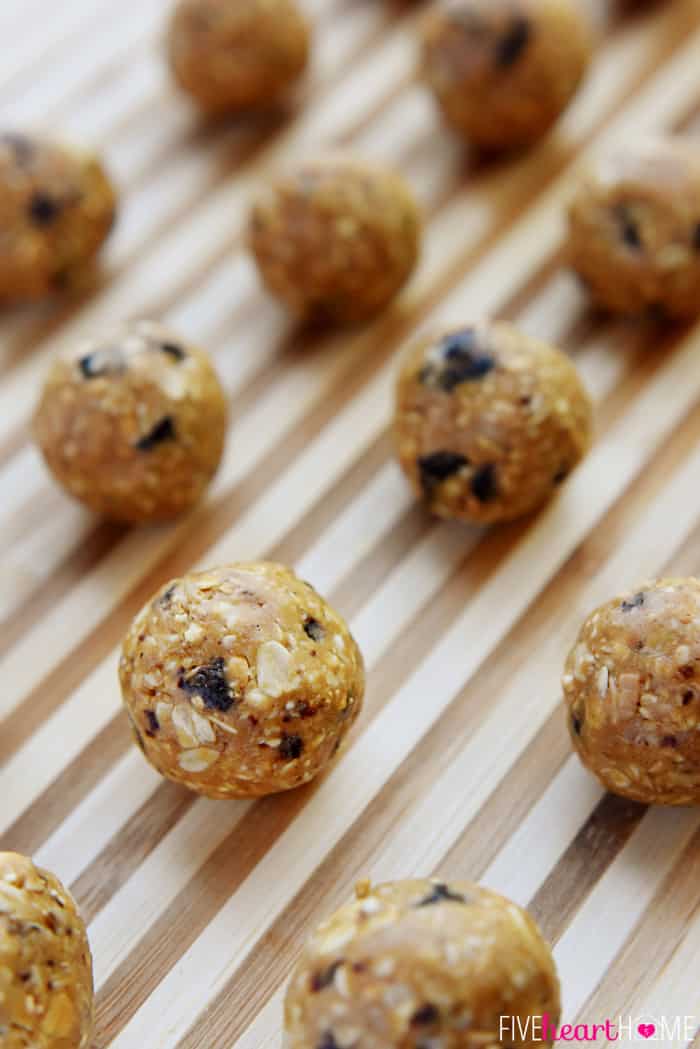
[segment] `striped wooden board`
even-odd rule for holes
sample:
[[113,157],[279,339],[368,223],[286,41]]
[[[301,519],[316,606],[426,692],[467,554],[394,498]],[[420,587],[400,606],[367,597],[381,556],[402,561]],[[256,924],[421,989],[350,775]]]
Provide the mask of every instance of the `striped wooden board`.
[[[531,908],[555,946],[569,1021],[625,1016],[695,1017],[693,1031],[661,1040],[664,1046],[699,1046],[700,811],[645,810],[604,795],[570,753],[559,704],[559,669],[580,621],[592,606],[642,577],[700,571],[700,331],[606,322],[588,312],[577,285],[561,265],[562,211],[581,154],[648,130],[680,127],[700,135],[700,0],[667,0],[626,18],[614,0],[583,0],[602,30],[596,61],[584,89],[554,136],[526,156],[503,165],[477,166],[448,137],[413,73],[417,4],[375,0],[305,0],[318,25],[315,63],[298,110],[287,117],[203,129],[169,83],[158,45],[166,1],[2,0],[1,123],[52,128],[103,147],[125,198],[121,219],[107,251],[104,283],[87,302],[6,313],[0,321],[0,847],[31,853],[71,886],[88,921],[95,960],[98,1009],[96,1049],[260,1049],[279,1045],[282,988],[307,928],[348,896],[358,876],[385,879],[430,872],[481,880]],[[324,779],[293,794],[251,803],[211,803],[160,780],[130,743],[116,680],[116,649],[131,617],[161,581],[194,565],[266,556],[293,563],[349,617],[370,669],[367,705],[351,745]],[[488,532],[436,522],[414,503],[392,460],[387,430],[396,351],[418,324],[465,320],[486,313],[505,315],[572,352],[598,405],[597,444],[554,502],[533,520]],[[28,416],[47,362],[61,342],[109,321],[136,315],[160,316],[212,350],[231,399],[232,437],[206,505],[176,526],[128,531],[96,522],[51,485],[26,434]],[[281,311],[262,294],[240,238],[250,189],[277,162],[336,141],[399,165],[422,198],[429,221],[422,266],[400,303],[367,329],[301,344]]]

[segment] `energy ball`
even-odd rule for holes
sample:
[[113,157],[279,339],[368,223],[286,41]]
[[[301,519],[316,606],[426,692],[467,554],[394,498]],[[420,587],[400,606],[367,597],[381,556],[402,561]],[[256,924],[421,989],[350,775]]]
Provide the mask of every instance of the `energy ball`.
[[670,805],[700,804],[700,582],[695,579],[661,579],[606,603],[592,613],[584,623],[566,663],[563,686],[571,738],[581,760],[610,791],[639,802]]
[[165,585],[137,616],[124,641],[120,666],[121,688],[133,731],[147,759],[161,774],[211,798],[261,796],[294,788],[313,779],[331,760],[360,711],[365,690],[362,656],[344,621],[313,588],[280,563],[260,562],[232,564],[186,576]]
[[0,133],[0,302],[29,301],[80,285],[113,224],[116,205],[115,191],[100,161],[94,154],[25,134]]
[[395,297],[408,278],[417,262],[421,233],[421,218],[415,199],[403,179],[392,170],[343,156],[329,156],[301,163],[266,188],[253,206],[249,226],[249,241],[264,283],[299,316],[347,323],[361,321],[377,313]]
[[561,350],[527,336],[506,322],[485,322],[440,334],[427,334],[408,350],[398,376],[394,430],[399,461],[417,493],[425,499],[431,511],[442,517],[485,523],[504,521],[524,515],[542,504],[565,479],[586,452],[591,438],[592,416],[591,404],[574,366]]
[[192,96],[205,111],[212,113],[235,112],[272,104],[299,77],[307,65],[310,43],[310,28],[294,0],[180,0],[174,10],[169,28],[167,44],[172,71],[179,85]]
[[591,46],[589,27],[574,0],[447,0],[429,12],[423,26],[422,73],[434,93],[448,123],[471,144],[490,150],[516,148],[533,143],[550,129],[574,95],[589,65]]
[[[551,953],[530,916],[517,905],[489,890],[467,882],[446,883],[423,879],[393,882],[370,888],[367,882],[358,886],[355,900],[341,907],[313,933],[292,976],[285,1001],[285,1024],[290,1049],[344,1049],[353,1045],[368,1049],[418,1049],[436,1045],[446,1049],[488,1049],[507,1044],[522,1047],[552,1044],[534,1036],[545,1014],[555,1027],[560,1013],[559,985]],[[533,1036],[502,1038],[513,1030],[527,1030],[530,1018]]]
[[94,511],[118,522],[135,523],[170,519],[190,508],[199,498],[218,467],[224,445],[227,409],[223,390],[206,353],[186,343],[158,323],[139,320],[122,326],[105,335],[80,342],[69,352],[53,361],[33,421],[34,435],[50,471],[67,492]]
[[93,989],[92,960],[85,927],[71,895],[54,875],[35,866],[29,858],[10,852],[1,852],[0,857],[0,1044],[3,1049],[88,1049],[92,1039],[93,1023]]
[[692,318],[700,312],[700,146],[678,138],[633,141],[608,152],[583,174],[569,210],[568,256],[571,263],[589,289],[598,304],[614,312],[629,315],[655,310],[676,318]]

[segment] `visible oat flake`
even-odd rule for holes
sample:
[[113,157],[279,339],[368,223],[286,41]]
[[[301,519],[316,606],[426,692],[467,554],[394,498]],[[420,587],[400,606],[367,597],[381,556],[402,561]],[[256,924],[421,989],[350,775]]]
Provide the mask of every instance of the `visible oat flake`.
[[200,747],[195,749],[183,751],[178,758],[178,763],[183,770],[192,773],[202,772],[208,769],[215,763],[219,756],[219,752],[212,748]]
[[269,696],[275,698],[288,691],[290,684],[290,677],[291,657],[289,651],[277,641],[267,641],[259,646],[257,654],[257,680],[259,688]]

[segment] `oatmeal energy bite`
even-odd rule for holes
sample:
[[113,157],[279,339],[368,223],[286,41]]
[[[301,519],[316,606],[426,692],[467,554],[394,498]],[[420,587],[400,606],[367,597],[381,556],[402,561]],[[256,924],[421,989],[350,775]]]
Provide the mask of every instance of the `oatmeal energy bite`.
[[438,516],[487,523],[513,519],[539,507],[566,478],[588,449],[591,432],[591,404],[573,365],[562,351],[529,337],[505,322],[480,322],[460,329],[424,335],[406,352],[397,381],[394,431],[399,461],[416,491]]
[[615,312],[629,315],[657,309],[671,317],[690,318],[700,314],[700,144],[689,139],[667,137],[633,140],[612,148],[583,173],[569,211],[568,258],[598,304]]
[[251,211],[248,238],[262,278],[269,290],[299,316],[348,323],[364,320],[388,305],[408,279],[416,263],[420,247],[421,217],[415,199],[401,176],[389,169],[338,154],[303,162],[279,176],[259,196]]
[[124,641],[120,666],[121,687],[133,732],[147,759],[164,775],[212,798],[262,796],[296,787],[314,778],[333,757],[361,709],[364,691],[363,657],[343,620],[312,587],[279,563],[237,563],[185,576],[166,584],[136,617]]
[[167,46],[172,71],[180,86],[191,95],[204,110],[213,113],[235,112],[271,104],[298,78],[307,65],[310,43],[310,29],[295,0],[181,0],[175,6],[167,34]]
[[640,802],[673,805],[700,804],[700,582],[694,578],[657,580],[606,603],[586,619],[566,663],[563,686],[571,738],[581,759],[609,791]]
[[[546,1016],[555,1027],[560,1013],[559,985],[551,953],[530,916],[517,905],[491,891],[471,883],[415,879],[369,887],[369,882],[358,885],[355,900],[344,905],[314,931],[292,976],[285,1000],[285,1025],[289,1049],[343,1049],[354,1046],[370,1049],[416,1049],[438,1046],[442,1049],[494,1049],[506,1045],[523,1049],[552,1043],[542,1040],[542,1018]],[[502,1022],[516,1036],[504,1043]],[[529,1017],[538,1017],[537,1025],[526,1023]]]
[[200,497],[217,468],[223,451],[226,423],[226,403],[222,388],[207,355],[157,323],[139,320],[77,343],[70,352],[56,359],[48,373],[33,422],[34,435],[51,472],[69,493],[99,514],[121,522],[142,522],[169,519],[190,508]]
[[30,859],[15,853],[3,852],[0,856],[0,1046],[4,1049],[87,1049],[91,1043],[93,1024],[93,992],[92,961],[84,924],[72,897],[53,874],[34,866]]
[[114,221],[116,204],[115,191],[100,161],[94,154],[24,133],[0,132],[0,303],[37,299],[81,284]]
[[580,5],[573,0],[445,0],[431,7],[424,22],[422,71],[449,124],[469,142],[487,149],[504,149],[530,144],[547,132],[570,102],[584,76],[590,60],[591,34]]

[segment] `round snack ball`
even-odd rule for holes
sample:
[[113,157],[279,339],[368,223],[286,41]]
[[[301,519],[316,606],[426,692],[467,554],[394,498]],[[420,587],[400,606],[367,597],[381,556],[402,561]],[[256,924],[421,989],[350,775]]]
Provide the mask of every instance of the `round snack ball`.
[[571,100],[587,69],[591,48],[589,28],[574,0],[447,0],[430,11],[423,26],[423,75],[435,94],[448,123],[469,142],[486,149],[507,149],[531,144],[548,131]]
[[54,875],[34,865],[29,858],[10,852],[0,852],[0,1044],[3,1049],[87,1049],[91,1043],[93,1026],[93,989],[92,960],[85,927],[71,895]]
[[294,0],[180,0],[174,10],[168,33],[168,51],[173,74],[182,88],[192,95],[202,108],[211,113],[235,112],[272,103],[300,76],[307,64],[310,45],[310,28]]
[[207,355],[150,320],[127,323],[102,337],[81,341],[67,354],[57,358],[50,369],[33,420],[34,435],[50,471],[70,494],[96,512],[116,521],[135,523],[170,519],[190,508],[200,497],[217,468],[222,454],[226,427],[226,402],[221,385]]
[[[530,916],[520,907],[492,891],[467,882],[449,883],[419,879],[388,883],[371,888],[368,883],[358,885],[355,898],[321,924],[309,940],[288,986],[285,1005],[285,1025],[290,1049],[343,1049],[356,1045],[366,1049],[418,1049],[434,1045],[446,1049],[486,1049],[504,1044],[501,1027],[526,1030],[529,1018],[538,1018],[531,1030],[541,1033],[541,1018],[546,1015],[554,1027],[560,1014],[559,985],[551,953]],[[552,1043],[539,1037],[516,1037],[506,1043],[526,1047]]]
[[266,188],[253,206],[249,226],[249,241],[265,285],[298,315],[342,322],[360,321],[377,313],[395,297],[415,267],[420,247],[421,217],[415,199],[403,179],[395,171],[344,156],[334,155],[301,163]]
[[261,562],[231,564],[169,582],[137,616],[123,643],[120,671],[122,692],[136,739],[147,758],[162,774],[212,798],[261,796],[294,788],[314,778],[332,758],[360,711],[365,687],[362,656],[344,621],[315,590],[279,563]]
[[395,439],[400,464],[415,488],[438,516],[485,523],[509,520],[525,514],[542,504],[578,463],[591,443],[591,404],[573,364],[561,350],[523,334],[506,322],[484,322],[459,330],[423,336],[405,355],[396,388]]
[[582,175],[576,195],[570,204],[568,254],[570,262],[601,306],[622,314],[636,314],[653,308],[675,318],[690,318],[700,313],[700,146],[688,140],[668,138],[631,142],[608,152]]
[[79,284],[113,225],[116,205],[115,191],[101,163],[95,155],[25,134],[0,133],[0,302],[32,300]]
[[695,578],[658,580],[603,605],[586,618],[567,660],[562,681],[571,737],[580,758],[609,791],[640,802],[673,805],[700,803],[700,582]]

